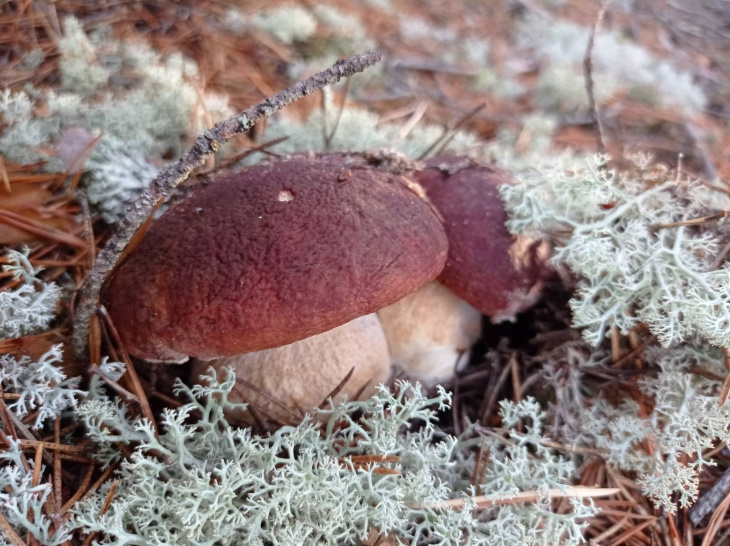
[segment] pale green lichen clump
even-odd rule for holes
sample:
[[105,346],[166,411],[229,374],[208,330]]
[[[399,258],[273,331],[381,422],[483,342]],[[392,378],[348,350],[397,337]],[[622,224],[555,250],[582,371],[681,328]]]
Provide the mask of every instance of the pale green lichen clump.
[[[10,355],[0,355],[0,383],[5,394],[19,394],[19,398],[7,402],[7,411],[17,424],[32,412],[36,412],[30,425],[37,430],[47,426],[57,418],[74,411],[78,402],[88,394],[79,389],[80,378],[67,378],[61,367],[62,345],[57,344],[35,361],[27,356],[17,358]],[[45,546],[54,546],[63,544],[70,540],[73,528],[69,523],[52,522],[48,516],[49,496],[53,494],[51,482],[42,479],[40,483],[34,483],[36,464],[34,458],[24,455],[19,441],[6,432],[9,444],[0,451],[0,513],[23,542],[32,536]],[[104,375],[118,381],[124,364],[107,362],[106,357],[100,365]],[[3,533],[0,543],[11,545],[10,538]],[[46,468],[42,464],[39,476],[47,475]]]
[[544,365],[545,383],[554,391],[555,399],[549,409],[552,436],[569,445],[598,448],[611,466],[636,473],[644,494],[669,512],[675,512],[678,506],[689,507],[698,499],[699,475],[704,466],[717,464],[708,454],[718,443],[730,441],[730,404],[719,405],[718,397],[723,383],[717,379],[725,376],[721,351],[698,340],[694,343],[676,345],[669,350],[658,347],[649,348],[645,356],[646,365],[658,368],[658,372],[646,374],[638,385],[643,399],[654,403],[649,409],[640,406],[628,395],[618,406],[614,405],[583,381],[584,370],[610,368],[610,354],[603,350],[594,350],[584,344],[572,342],[538,358]]
[[24,417],[34,411],[38,411],[31,426],[36,429],[42,427],[45,422],[58,416],[65,410],[76,406],[77,398],[83,396],[84,392],[78,389],[80,378],[67,378],[64,372],[58,367],[62,360],[62,345],[57,344],[35,362],[28,355],[18,358],[8,355],[0,355],[0,382],[4,392],[18,394],[18,398],[8,403],[8,407],[19,417]]
[[34,333],[47,329],[51,321],[55,316],[61,292],[58,286],[54,283],[43,283],[37,277],[41,269],[33,267],[28,258],[29,252],[26,248],[23,252],[8,250],[8,258],[9,264],[4,267],[5,272],[10,272],[15,280],[23,281],[16,289],[0,292],[0,339],[15,338]]
[[571,303],[575,326],[583,329],[584,336],[592,345],[599,345],[611,324],[624,333],[645,322],[664,346],[690,339],[697,333],[714,345],[730,347],[730,264],[711,265],[724,243],[719,235],[711,231],[702,232],[685,225],[663,226],[704,216],[710,208],[697,196],[702,192],[699,184],[671,179],[651,184],[637,176],[619,174],[605,167],[607,157],[596,156],[581,164],[552,163],[540,166],[522,176],[521,184],[502,189],[510,217],[508,227],[511,232],[551,239],[557,246],[552,262],[568,266],[581,278],[579,287]]
[[86,164],[82,185],[92,206],[108,222],[115,223],[156,174],[164,154],[180,155],[185,137],[205,129],[204,111],[217,121],[233,114],[225,98],[198,93],[192,83],[197,77],[197,68],[193,62],[178,55],[162,56],[143,43],[123,43],[104,31],[85,35],[79,21],[69,16],[64,21],[64,34],[59,45],[61,87],[56,91],[37,89],[29,86],[18,92],[0,91],[0,115],[7,125],[0,137],[0,153],[12,161],[27,164],[43,161],[48,171],[64,171],[64,166],[58,156],[46,153],[64,139],[64,130],[84,128],[90,140],[101,135]]
[[[508,436],[482,436],[474,426],[459,439],[443,435],[436,426],[435,409],[443,410],[451,397],[442,390],[430,400],[418,388],[400,382],[394,395],[384,386],[372,400],[344,404],[323,412],[329,423],[323,427],[307,420],[297,427],[286,427],[269,436],[254,436],[249,430],[230,427],[223,416],[235,378],[231,375],[220,382],[212,375],[205,386],[187,387],[178,383],[178,391],[190,399],[187,405],[163,412],[159,436],[148,421],[129,418],[121,402],[107,398],[97,377],[93,377],[89,399],[78,408],[77,418],[82,419],[99,448],[97,456],[104,465],[121,458],[120,444],[134,451],[132,457],[122,462],[115,479],[108,481],[93,495],[73,508],[75,517],[53,533],[43,510],[51,485],[30,486],[34,467],[24,468],[16,441],[0,455],[0,510],[22,539],[30,534],[46,545],[62,544],[73,531],[96,532],[98,544],[222,544],[360,544],[374,529],[390,535],[403,544],[429,543],[522,546],[543,541],[573,546],[583,543],[584,520],[597,513],[590,501],[570,498],[571,510],[555,512],[547,489],[566,489],[575,470],[572,464],[543,445],[544,415],[534,400],[501,403],[501,414]],[[495,506],[476,510],[471,498],[478,490],[507,498],[522,491],[537,492],[538,503]],[[475,446],[487,446],[493,455],[481,483],[474,484]],[[124,367],[104,362],[102,371],[117,380]],[[119,482],[113,500],[104,514],[100,512],[114,481]],[[373,462],[362,466],[353,462],[356,455],[375,455]],[[445,508],[440,503],[453,498],[464,500],[462,508]],[[364,412],[362,417],[353,420],[353,412]],[[414,419],[419,427],[410,432]]]
[[[596,513],[591,503],[573,499],[571,512],[556,514],[545,492],[536,505],[494,507],[475,512],[469,497],[476,491],[469,479],[474,469],[474,446],[484,442],[492,448],[492,462],[480,490],[509,496],[522,491],[565,487],[574,471],[573,465],[542,446],[542,424],[545,418],[536,402],[502,403],[502,417],[510,435],[503,440],[467,433],[461,441],[438,432],[435,409],[443,410],[451,397],[441,389],[433,400],[425,397],[419,388],[401,382],[394,393],[381,386],[376,396],[367,401],[347,403],[322,413],[327,422],[323,430],[309,420],[296,427],[285,427],[268,437],[253,436],[249,430],[231,428],[223,415],[235,378],[231,375],[218,382],[214,375],[206,378],[207,386],[177,387],[191,402],[177,409],[163,412],[161,433],[157,436],[149,423],[138,419],[130,422],[119,404],[101,395],[83,404],[79,410],[92,438],[102,446],[125,442],[137,447],[131,459],[121,463],[118,490],[108,512],[99,514],[110,485],[76,508],[75,527],[103,532],[102,544],[199,544],[202,539],[220,544],[360,544],[374,527],[408,545],[427,540],[429,544],[501,544],[515,546],[542,541],[572,545],[582,544],[582,520]],[[439,503],[451,498],[464,498],[464,509],[440,508]],[[374,462],[363,467],[352,463],[355,455],[374,455]],[[518,422],[526,426],[526,433],[517,432]],[[410,432],[413,419],[421,424]],[[106,449],[108,463],[114,451]]]
[[[23,541],[29,534],[45,546],[58,546],[71,539],[71,531],[67,525],[62,525],[56,530],[52,527],[52,523],[44,511],[48,498],[52,493],[51,484],[46,482],[33,486],[33,476],[35,468],[35,460],[29,460],[27,469],[19,441],[10,438],[10,445],[0,453],[0,511],[11,527]],[[0,544],[11,546],[10,537],[0,536]]]
[[228,10],[225,19],[225,25],[232,32],[241,34],[252,29],[258,31],[267,33],[281,42],[287,44],[305,41],[311,37],[317,30],[317,19],[306,9],[297,5],[283,5],[258,11],[246,16],[240,9],[233,7]]
[[[593,446],[603,450],[610,465],[637,473],[644,493],[669,512],[691,505],[698,497],[699,473],[705,464],[715,464],[705,454],[719,442],[730,442],[730,404],[718,404],[722,378],[727,374],[719,347],[730,348],[730,263],[714,263],[724,243],[723,233],[710,223],[700,227],[688,222],[712,213],[707,196],[696,183],[679,180],[676,175],[638,158],[634,171],[622,174],[606,168],[607,157],[597,156],[582,163],[541,165],[522,177],[521,184],[501,189],[510,217],[508,227],[512,232],[550,240],[555,245],[554,264],[567,267],[578,277],[578,287],[571,302],[574,324],[596,350],[572,342],[555,352],[541,355],[547,380],[557,395],[551,409],[556,433],[566,442]],[[647,372],[639,385],[643,395],[653,402],[650,411],[629,398],[616,407],[585,389],[581,382],[582,367],[602,368],[611,362],[601,347],[611,326],[626,334],[646,324],[665,348],[649,348],[645,355],[646,364],[660,369],[655,373]]]

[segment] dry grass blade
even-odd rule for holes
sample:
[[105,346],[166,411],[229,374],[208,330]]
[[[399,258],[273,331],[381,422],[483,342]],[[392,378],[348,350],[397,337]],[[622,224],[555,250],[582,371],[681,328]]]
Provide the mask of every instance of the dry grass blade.
[[105,514],[108,510],[118,487],[120,482],[117,479],[112,485],[105,499],[105,501],[99,513],[100,516]]
[[344,458],[344,460],[349,460],[356,464],[365,464],[375,462],[383,463],[384,462],[398,462],[402,459],[398,456],[394,455],[352,455]]
[[674,514],[668,513],[666,516],[666,520],[670,537],[673,544],[681,544],[681,539],[677,527]]
[[730,352],[727,348],[723,347],[723,361],[724,365],[727,375],[724,380],[722,386],[718,402],[721,408],[727,401],[728,397],[730,394]]
[[352,376],[355,370],[354,365],[342,380],[338,384],[325,398],[321,403],[315,407],[320,408],[326,404],[328,400],[333,399],[338,395]]
[[[105,501],[99,513],[99,517],[103,516],[108,510],[118,487],[120,482],[117,479],[112,485],[105,499]],[[83,545],[88,546],[94,539],[96,535],[96,532],[90,532],[84,541]]]
[[225,169],[256,153],[277,155],[270,151],[269,149],[289,139],[288,135],[279,138],[268,141],[244,151],[222,162],[218,165],[216,170]]
[[94,262],[96,255],[96,246],[92,224],[91,213],[86,195],[80,191],[76,191],[77,200],[79,201],[83,215],[86,236],[88,249],[87,253],[89,270],[93,267]]
[[35,487],[40,483],[40,479],[42,463],[43,449],[43,443],[39,443],[39,444],[36,448],[36,452],[34,460],[34,464],[32,482],[32,486]]
[[44,239],[63,244],[76,248],[85,250],[88,247],[85,241],[68,233],[43,225],[10,211],[0,209],[0,223],[4,223]]
[[[63,490],[62,461],[60,452],[56,450],[53,457],[53,487],[56,506],[61,507],[63,504]],[[60,438],[60,432],[61,428],[60,423],[60,417],[56,417],[54,424],[54,440],[56,445],[61,445]]]
[[[416,102],[415,107],[411,108],[412,112],[409,118],[400,128],[398,132],[399,138],[404,139],[413,131],[425,114],[428,108],[428,102],[423,100]],[[378,123],[382,123],[387,120],[383,118],[380,118]]]
[[651,519],[653,520],[648,520],[643,523],[631,528],[620,535],[612,542],[608,546],[619,546],[623,545],[628,544],[629,539],[633,537],[645,529],[653,525],[657,522],[658,518]]
[[381,467],[377,467],[373,468],[373,474],[388,475],[398,475],[402,474],[398,470],[389,468]]
[[101,325],[98,316],[95,315],[91,317],[89,325],[89,348],[90,364],[93,366],[97,366],[101,361]]
[[[345,87],[343,92],[343,96],[338,111],[332,130],[326,135],[325,140],[325,150],[329,150],[331,146],[331,143],[338,130],[347,101],[350,85],[350,79],[348,78],[345,82]],[[324,119],[326,123],[326,114]]]
[[519,373],[520,369],[519,364],[516,353],[512,353],[508,366],[511,370],[511,374],[513,387],[513,395],[515,404],[521,401],[521,393],[522,389],[521,386],[521,379]]
[[372,382],[373,378],[371,376],[355,393],[352,399],[353,400],[361,400],[362,396],[366,389]]
[[709,222],[718,221],[727,218],[730,213],[729,211],[722,211],[716,214],[677,222],[662,224],[657,224],[650,226],[650,229],[654,231],[676,227],[695,226],[702,225]]
[[481,437],[480,446],[477,454],[476,463],[469,481],[471,485],[476,488],[477,494],[481,494],[481,483],[486,473],[490,454],[490,450],[488,447],[485,452],[485,438]]
[[713,540],[720,528],[720,523],[724,519],[730,505],[730,494],[728,494],[719,505],[714,512],[709,522],[707,531],[700,546],[710,546],[714,543]]
[[[106,468],[100,477],[94,483],[82,496],[80,500],[82,501],[88,499],[91,495],[95,493],[98,488],[107,480],[116,469],[116,466],[113,465]],[[69,510],[62,511],[62,515],[61,518],[63,522],[65,522],[72,517],[73,513]]]
[[468,112],[456,121],[448,126],[440,137],[429,146],[418,158],[418,160],[423,160],[433,153],[433,155],[437,155],[441,153],[453,138],[459,129],[464,125],[472,118],[485,108],[486,103],[480,103],[479,105]]
[[[547,490],[544,494],[537,491],[526,491],[511,495],[492,495],[471,497],[470,499],[474,501],[477,508],[487,508],[493,506],[527,503],[534,502],[546,495],[551,499],[567,498],[571,497],[578,498],[590,498],[603,497],[613,495],[619,492],[620,488],[603,488],[579,486],[568,487],[563,490],[554,488]],[[449,508],[454,509],[460,509],[464,507],[467,499],[451,499],[429,506],[433,509]]]
[[396,469],[378,466],[373,466],[374,463],[392,463],[399,462],[401,458],[395,455],[352,455],[337,459],[341,466],[348,468],[352,468],[353,471],[367,470],[371,467],[374,474],[389,475],[401,475],[400,471]]
[[[242,378],[236,377],[236,383],[239,383],[245,387],[257,393],[273,404],[286,413],[293,420],[289,424],[301,422],[301,416],[295,413],[279,400],[267,392]],[[269,415],[263,412],[262,408],[257,406],[257,409],[269,417]]]
[[[591,543],[594,544],[601,544],[605,540],[616,534],[618,532],[628,523],[630,522],[629,516],[625,516],[617,522],[607,529],[602,532],[598,535],[592,538]],[[606,513],[603,510],[602,513]]]
[[10,525],[6,518],[0,512],[0,529],[5,533],[5,537],[9,540],[12,546],[27,546],[20,537]]
[[103,137],[103,134],[100,134],[95,137],[91,138],[84,148],[80,150],[75,156],[71,158],[66,169],[67,172],[73,174],[80,174],[83,170],[86,163],[90,157],[96,146]]
[[134,388],[136,396],[144,416],[150,423],[153,426],[156,436],[158,432],[156,421],[138,375],[122,341],[111,318],[103,305],[99,307],[99,313],[104,317],[105,321],[121,352],[126,366],[125,376],[128,376]]
[[620,368],[624,363],[640,356],[647,347],[656,340],[655,336],[651,335],[651,336],[629,352],[623,355],[612,361],[611,368]]
[[41,447],[47,450],[52,451],[64,452],[82,454],[88,454],[88,450],[84,447],[64,444],[55,442],[46,442],[35,440],[20,440],[20,448],[26,450],[36,450]]
[[12,188],[11,190],[10,182],[5,164],[4,157],[0,153],[0,181],[2,184],[4,190],[8,193],[12,193]]
[[62,507],[59,512],[61,516],[65,515],[76,503],[82,496],[85,492],[91,482],[95,468],[94,464],[90,464],[86,474],[82,482],[74,494]]
[[110,378],[97,366],[92,364],[89,368],[89,371],[103,379],[105,383],[126,400],[127,403],[132,402],[140,404],[140,399],[132,393],[127,390],[118,383]]
[[497,402],[497,398],[507,378],[511,371],[511,366],[507,365],[502,368],[502,369],[494,385],[487,385],[488,397],[486,391],[480,410],[480,423],[484,426],[488,426],[488,420],[491,414],[493,408]]

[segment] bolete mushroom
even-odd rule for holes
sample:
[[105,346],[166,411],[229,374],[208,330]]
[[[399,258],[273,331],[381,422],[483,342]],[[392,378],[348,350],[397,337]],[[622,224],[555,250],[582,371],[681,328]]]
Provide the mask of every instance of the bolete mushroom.
[[[399,175],[371,168],[337,164],[333,159],[296,158],[258,165],[220,178],[174,206],[157,220],[107,283],[101,296],[129,352],[139,358],[168,362],[181,362],[192,356],[204,361],[279,347],[328,331],[395,302],[434,279],[442,270],[447,256],[447,241],[441,222],[429,205],[412,190],[413,182]],[[302,369],[299,380],[305,384],[314,376],[324,373],[311,358],[308,370]],[[270,365],[267,369],[273,379],[291,372],[288,363],[280,371]],[[331,375],[331,392],[343,378]],[[363,386],[352,381],[352,393]],[[246,378],[246,369],[237,372]]]
[[438,280],[443,286],[432,283],[403,300],[379,312],[394,363],[401,367],[407,375],[431,385],[453,377],[455,370],[468,359],[469,349],[481,332],[481,312],[495,322],[514,319],[516,314],[535,304],[541,291],[543,266],[546,258],[536,243],[510,235],[505,226],[507,216],[498,189],[502,185],[512,183],[512,177],[505,171],[489,166],[477,164],[467,157],[438,157],[427,161],[425,169],[414,172],[412,176],[426,191],[428,198],[442,216],[449,243],[449,250],[446,265]]

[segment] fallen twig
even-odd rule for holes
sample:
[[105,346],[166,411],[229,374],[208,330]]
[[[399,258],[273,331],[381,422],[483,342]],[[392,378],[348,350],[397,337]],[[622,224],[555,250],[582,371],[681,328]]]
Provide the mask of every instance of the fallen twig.
[[689,516],[690,520],[695,527],[699,526],[706,516],[715,511],[719,505],[723,502],[730,492],[730,470],[726,470],[724,474],[716,480],[710,489],[701,495],[697,501],[692,507],[689,512]]

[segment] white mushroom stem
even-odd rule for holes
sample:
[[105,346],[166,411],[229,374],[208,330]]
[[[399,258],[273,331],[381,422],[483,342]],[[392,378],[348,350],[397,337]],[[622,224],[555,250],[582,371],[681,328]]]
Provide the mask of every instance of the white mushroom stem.
[[[352,374],[335,397],[335,403],[344,399],[368,398],[373,394],[376,385],[387,380],[390,374],[390,359],[384,333],[377,315],[366,315],[326,332],[281,347],[207,361],[196,361],[193,366],[194,381],[211,366],[219,373],[229,367],[236,371],[237,383],[228,399],[234,402],[247,402],[262,414],[281,423],[290,424],[324,402],[353,369]],[[245,426],[252,423],[251,416],[246,412],[231,412],[226,415],[232,424]]]
[[467,363],[471,347],[480,337],[482,316],[480,312],[439,283],[434,281],[390,306],[381,309],[378,314],[384,329],[393,365],[402,369],[408,377],[429,386],[447,382],[454,377],[456,371]]

